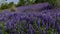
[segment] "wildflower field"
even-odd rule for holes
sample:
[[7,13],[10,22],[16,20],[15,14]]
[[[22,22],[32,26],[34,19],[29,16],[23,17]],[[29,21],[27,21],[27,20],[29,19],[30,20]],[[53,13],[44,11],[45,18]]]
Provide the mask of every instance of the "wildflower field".
[[0,34],[60,34],[60,8],[54,8],[54,6],[47,2],[42,2],[44,3],[39,3],[35,4],[22,6],[18,7],[16,7],[15,11],[11,11],[7,9],[0,12]]

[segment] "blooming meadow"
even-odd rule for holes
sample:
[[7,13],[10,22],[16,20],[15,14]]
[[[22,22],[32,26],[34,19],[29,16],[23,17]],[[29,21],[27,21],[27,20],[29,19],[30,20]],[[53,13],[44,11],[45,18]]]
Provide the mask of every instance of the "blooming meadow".
[[18,7],[16,11],[14,12],[10,12],[12,11],[5,10],[1,12],[0,13],[0,34],[60,34],[60,11],[59,13],[60,9],[60,8],[55,8],[51,5],[48,3],[41,3],[39,4],[35,4],[27,6],[24,6]]

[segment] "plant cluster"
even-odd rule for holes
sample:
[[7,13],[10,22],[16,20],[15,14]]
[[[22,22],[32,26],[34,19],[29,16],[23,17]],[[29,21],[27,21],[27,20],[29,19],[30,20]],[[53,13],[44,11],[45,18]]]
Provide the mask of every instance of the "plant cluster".
[[[53,9],[49,7],[52,7],[49,3],[42,3],[40,4],[36,4],[23,7],[23,6],[16,8],[19,9],[15,12],[3,11],[0,13],[0,34],[60,34],[60,11],[59,13],[60,9],[60,8],[55,9],[53,8]],[[27,12],[23,12],[21,11],[25,10],[28,9],[32,9],[33,11],[31,13],[30,10],[26,11]],[[44,8],[45,8],[45,9],[44,10]],[[18,12],[18,10],[19,10],[19,11]],[[36,11],[34,11],[34,10],[35,10]]]

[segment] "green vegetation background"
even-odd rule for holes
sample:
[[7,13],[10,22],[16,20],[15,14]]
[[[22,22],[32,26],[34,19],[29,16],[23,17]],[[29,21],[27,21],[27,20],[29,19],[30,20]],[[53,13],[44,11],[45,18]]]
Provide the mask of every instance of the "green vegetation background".
[[17,7],[27,5],[35,4],[39,3],[48,2],[56,7],[58,3],[58,6],[60,1],[60,0],[26,0],[28,1],[22,0],[18,0],[20,1],[16,4],[15,4],[12,2],[8,3],[10,4],[4,3],[6,4],[1,4],[0,9],[1,10],[8,9],[12,7],[13,6]]

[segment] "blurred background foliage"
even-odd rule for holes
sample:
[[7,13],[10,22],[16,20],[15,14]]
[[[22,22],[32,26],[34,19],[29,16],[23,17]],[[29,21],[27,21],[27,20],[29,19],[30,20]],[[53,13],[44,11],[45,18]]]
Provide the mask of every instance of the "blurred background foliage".
[[[12,2],[11,1],[8,5],[6,2],[1,4],[0,6],[0,10],[2,10],[10,8],[13,6],[17,7],[22,6],[34,4],[46,2],[48,2],[56,7],[56,6],[60,4],[60,0],[18,0],[20,1],[16,4],[15,4]],[[8,0],[4,0],[6,1]]]

